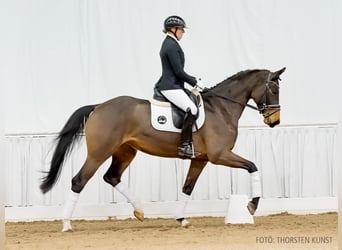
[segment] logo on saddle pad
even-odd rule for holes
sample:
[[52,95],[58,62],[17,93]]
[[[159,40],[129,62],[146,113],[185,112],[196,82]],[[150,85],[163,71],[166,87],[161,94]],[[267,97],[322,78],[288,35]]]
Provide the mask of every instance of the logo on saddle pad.
[[[174,132],[181,132],[185,112],[176,107],[169,102],[165,101],[161,101],[154,99],[150,99],[151,107],[151,124],[156,130]],[[198,117],[193,127],[193,131],[195,131],[203,126],[205,119],[204,106],[200,94],[198,94],[199,102],[198,106],[199,110],[198,113]]]

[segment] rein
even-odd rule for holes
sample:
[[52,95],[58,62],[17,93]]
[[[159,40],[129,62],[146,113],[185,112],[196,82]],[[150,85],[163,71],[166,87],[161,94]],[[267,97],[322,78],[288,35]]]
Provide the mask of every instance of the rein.
[[233,99],[229,97],[218,95],[220,94],[206,94],[206,96],[211,97],[216,97],[231,101],[235,103],[240,104],[240,105],[248,107],[257,111],[261,112],[262,109],[259,109],[258,107],[251,105],[247,103],[243,103]]
[[236,100],[232,98],[220,95],[215,93],[216,94],[209,93],[207,92],[206,96],[212,97],[216,97],[224,99],[241,105],[252,109],[258,111],[259,111],[259,113],[263,114],[265,110],[271,109],[275,109],[275,111],[265,116],[265,118],[268,117],[277,112],[280,110],[280,105],[278,104],[273,105],[271,104],[267,104],[268,90],[270,91],[269,84],[272,83],[276,85],[279,89],[279,85],[276,82],[271,80],[270,78],[271,76],[271,72],[269,72],[265,85],[265,90],[263,96],[263,102],[261,106],[261,107],[251,105],[247,103],[243,103]]

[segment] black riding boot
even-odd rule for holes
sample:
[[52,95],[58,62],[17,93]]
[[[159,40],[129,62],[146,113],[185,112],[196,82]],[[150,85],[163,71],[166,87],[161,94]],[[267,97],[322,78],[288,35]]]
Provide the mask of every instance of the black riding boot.
[[195,116],[190,113],[192,112],[188,110],[186,114],[185,114],[181,135],[181,145],[178,149],[178,155],[193,158],[197,155],[196,154],[193,147],[192,138],[192,130],[193,124],[195,120]]

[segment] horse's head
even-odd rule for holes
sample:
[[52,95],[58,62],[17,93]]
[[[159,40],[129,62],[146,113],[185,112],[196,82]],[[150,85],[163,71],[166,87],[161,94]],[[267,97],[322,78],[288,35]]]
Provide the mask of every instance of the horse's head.
[[280,116],[279,93],[279,85],[280,75],[284,72],[286,68],[282,68],[281,70],[274,72],[267,72],[267,78],[262,80],[262,84],[258,84],[252,91],[251,95],[253,99],[257,105],[260,112],[264,118],[264,123],[272,127],[277,126],[280,122]]

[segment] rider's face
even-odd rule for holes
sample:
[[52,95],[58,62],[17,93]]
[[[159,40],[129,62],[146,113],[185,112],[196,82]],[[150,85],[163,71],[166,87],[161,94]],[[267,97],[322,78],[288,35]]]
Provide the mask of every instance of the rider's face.
[[181,40],[183,35],[185,32],[184,28],[179,27],[177,28],[176,29],[175,27],[171,29],[176,36],[177,36],[178,40]]
[[179,40],[180,40],[185,32],[185,29],[183,28],[178,28],[177,31],[177,36]]

